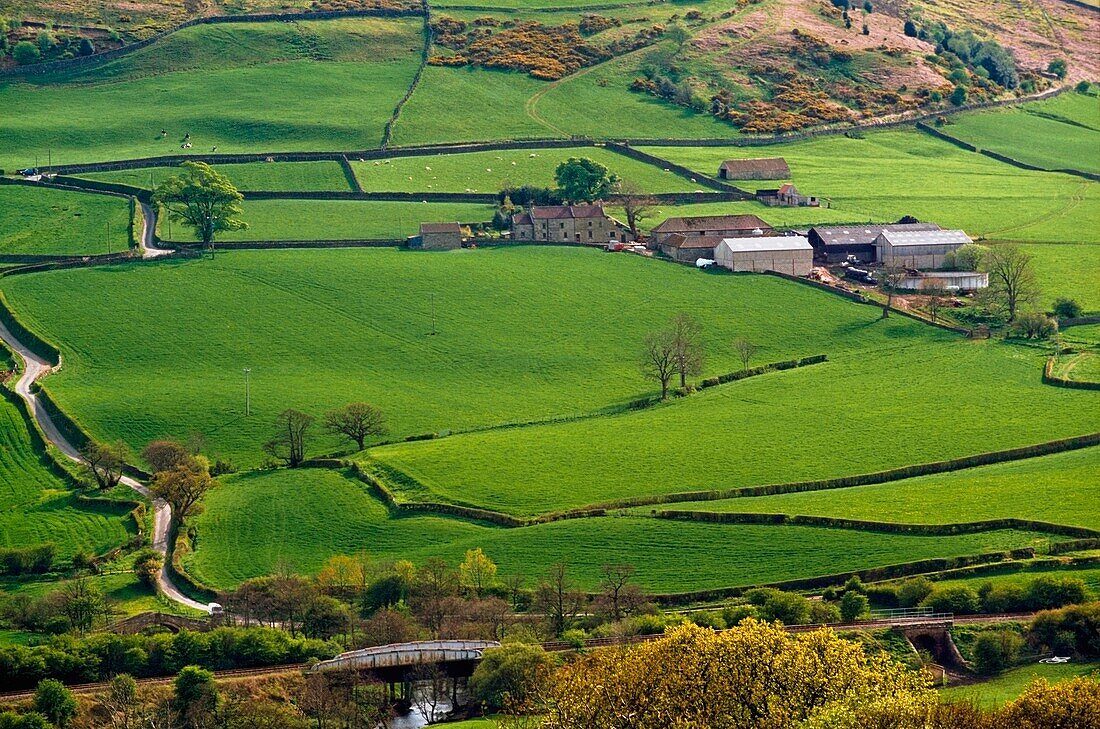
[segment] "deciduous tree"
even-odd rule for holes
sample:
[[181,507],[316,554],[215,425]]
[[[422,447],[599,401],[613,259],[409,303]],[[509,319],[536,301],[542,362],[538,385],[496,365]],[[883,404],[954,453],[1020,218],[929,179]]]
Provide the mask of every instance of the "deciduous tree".
[[201,500],[207,492],[219,485],[217,481],[211,477],[208,471],[197,461],[183,463],[170,470],[158,472],[154,477],[149,490],[153,496],[165,500],[172,508],[172,518],[177,525],[187,518],[201,512]]
[[580,610],[584,595],[578,590],[569,575],[567,565],[561,561],[551,566],[546,576],[540,582],[535,593],[535,607],[546,616],[548,626],[553,635],[559,636],[564,632],[570,621],[574,619]]
[[75,697],[60,681],[53,679],[45,679],[40,681],[36,689],[33,702],[34,710],[48,719],[52,724],[60,729],[65,729],[76,715],[78,707]]
[[652,215],[657,204],[656,198],[646,194],[639,186],[630,181],[622,180],[617,187],[617,192],[621,197],[621,203],[626,221],[633,237],[636,241],[639,236],[638,223]]
[[587,158],[571,158],[558,165],[555,172],[555,180],[562,197],[572,202],[590,202],[608,197],[614,190],[619,180],[618,176],[611,173],[606,166]]
[[245,229],[249,226],[241,218],[243,196],[228,178],[206,163],[194,161],[188,161],[181,164],[182,174],[169,177],[155,188],[153,195],[154,202],[166,210],[170,220],[182,223],[192,228],[201,242],[213,256],[215,236],[221,232]]
[[275,434],[273,438],[264,444],[263,449],[270,455],[281,460],[288,466],[292,468],[298,466],[304,461],[307,436],[314,422],[314,417],[294,409],[288,409],[280,413],[275,422]]
[[882,310],[882,319],[889,318],[889,312],[893,305],[893,301],[902,281],[906,274],[905,266],[895,263],[893,264],[885,264],[882,268],[879,273],[880,278],[879,282],[881,290],[885,293],[887,298]]
[[681,312],[673,317],[671,327],[673,339],[675,368],[679,375],[681,388],[687,388],[687,377],[702,374],[705,357],[705,353],[702,342],[701,328],[698,322],[687,313]]
[[733,346],[736,353],[742,364],[742,370],[747,370],[751,361],[757,350],[757,346],[746,338],[740,337],[734,341]]
[[367,403],[356,402],[326,413],[324,420],[324,428],[331,434],[344,436],[357,444],[359,452],[364,449],[366,439],[371,436],[385,435],[387,431],[384,415],[379,409]]
[[660,383],[662,400],[667,398],[669,383],[676,371],[676,345],[674,333],[668,328],[648,335],[645,340],[640,363],[642,374],[646,377]]
[[481,548],[466,550],[464,561],[459,566],[459,578],[461,586],[478,597],[482,596],[485,590],[493,586],[496,580],[497,566],[489,557],[485,555]]
[[1009,321],[1013,321],[1022,305],[1034,303],[1039,296],[1032,255],[1014,244],[993,246],[984,257],[983,268],[989,275],[989,287],[985,291],[983,298],[1000,307],[1006,314]]
[[182,444],[175,440],[153,440],[141,451],[141,457],[154,473],[171,470],[185,463],[192,457],[192,453]]
[[121,440],[114,443],[103,443],[89,440],[81,450],[81,454],[84,460],[83,467],[85,472],[92,476],[99,488],[103,490],[112,488],[120,483],[123,473],[123,468],[130,455],[129,448]]

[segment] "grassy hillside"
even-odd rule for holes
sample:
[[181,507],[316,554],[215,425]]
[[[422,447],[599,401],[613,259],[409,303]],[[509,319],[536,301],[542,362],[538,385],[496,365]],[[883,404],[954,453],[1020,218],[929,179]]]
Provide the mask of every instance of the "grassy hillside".
[[[729,342],[741,335],[760,343],[756,363],[905,342],[933,342],[946,337],[900,317],[876,324],[877,310],[770,277],[707,274],[668,263],[590,250],[530,247],[474,250],[438,254],[387,250],[225,252],[214,260],[62,271],[4,279],[2,289],[28,323],[62,348],[66,365],[46,385],[95,435],[124,438],[137,447],[154,437],[203,432],[212,451],[247,464],[257,463],[274,414],[289,406],[317,413],[351,400],[371,400],[386,411],[394,437],[589,412],[653,392],[654,384],[641,378],[636,361],[643,337],[679,311],[689,311],[705,324],[708,375],[739,368]],[[242,367],[252,367],[253,418],[243,421]],[[431,297],[434,292],[438,334],[431,337]],[[58,289],[66,290],[68,307],[54,306]],[[142,307],[133,306],[133,291],[142,291]],[[144,392],[139,404],[129,395]]]
[[1044,679],[1051,683],[1058,683],[1079,676],[1091,676],[1100,680],[1100,663],[1074,663],[1059,665],[1041,665],[1037,663],[1012,669],[987,681],[966,686],[950,687],[940,692],[944,698],[955,701],[973,702],[986,707],[1000,706],[1016,698],[1035,680]]
[[529,514],[637,495],[728,488],[863,473],[1097,431],[1100,419],[1091,393],[1055,389],[1038,382],[1043,354],[992,342],[950,341],[905,329],[882,330],[873,309],[853,306],[867,318],[852,324],[851,337],[861,339],[866,349],[858,353],[830,353],[830,363],[735,382],[656,409],[597,420],[463,435],[426,443],[396,444],[375,449],[372,454],[416,479],[437,498],[461,503],[490,504],[509,512]]
[[[606,518],[575,520],[517,529],[494,528],[447,518],[423,516],[391,517],[363,484],[332,471],[260,472],[226,478],[223,487],[207,495],[205,513],[197,519],[198,549],[187,560],[196,577],[227,588],[249,577],[270,573],[281,560],[306,573],[316,572],[328,556],[363,551],[377,559],[410,559],[417,563],[437,555],[456,565],[467,549],[480,547],[499,564],[501,574],[523,574],[533,581],[557,561],[565,558],[577,583],[591,590],[598,586],[600,566],[607,563],[636,564],[638,582],[650,591],[667,592],[761,583],[932,557],[975,553],[1028,545],[1037,535],[1008,531],[948,538],[911,537],[797,527],[732,526],[676,523],[646,518]],[[707,571],[700,573],[697,565],[706,563]]]
[[[1053,99],[995,111],[961,115],[945,131],[953,136],[963,139],[983,149],[988,149],[1030,164],[1051,169],[1070,168],[1100,173],[1100,96],[1068,93]],[[1047,140],[1037,145],[1037,140]]]
[[[217,170],[227,176],[239,190],[254,191],[351,191],[351,186],[340,164],[336,162],[322,161],[316,162],[232,164],[215,166]],[[180,173],[179,167],[157,167],[152,168],[81,174],[83,178],[121,183],[147,189],[158,184],[168,177]]]
[[33,255],[82,255],[107,254],[107,224],[111,229],[111,245],[114,252],[124,251],[129,246],[130,206],[128,200],[119,197],[16,186],[0,186],[0,254]]
[[1095,478],[1100,468],[1100,447],[882,484],[842,489],[680,504],[670,508],[715,511],[800,514],[907,523],[947,523],[1013,517],[1100,529],[1100,500],[1096,491]]
[[0,118],[0,137],[6,141],[0,153],[0,169],[30,165],[49,146],[55,164],[179,153],[183,135],[190,133],[194,153],[210,151],[216,145],[221,152],[378,147],[384,124],[413,79],[422,46],[421,21],[416,19],[356,19],[294,23],[235,24],[189,28],[164,41],[78,76],[37,78],[0,85],[0,107],[23,110]]
[[58,560],[65,560],[82,551],[98,554],[122,544],[133,535],[132,521],[127,515],[128,507],[81,504],[71,486],[49,471],[35,451],[25,422],[17,409],[6,398],[0,398],[0,547],[20,547],[49,542],[56,543]]
[[[243,203],[242,219],[250,225],[247,229],[228,232],[219,236],[218,243],[265,240],[305,240],[402,239],[417,233],[421,222],[457,221],[464,223],[489,222],[494,214],[494,206],[463,203],[386,202],[334,200],[251,200]],[[158,232],[164,238],[179,241],[197,241],[193,230],[177,224],[172,225],[170,237],[167,220],[158,221]]]

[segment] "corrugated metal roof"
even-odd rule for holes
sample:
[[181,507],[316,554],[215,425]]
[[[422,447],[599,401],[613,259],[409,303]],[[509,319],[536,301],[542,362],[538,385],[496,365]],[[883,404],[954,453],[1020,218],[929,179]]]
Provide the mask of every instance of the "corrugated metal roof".
[[961,230],[910,231],[885,230],[879,235],[879,239],[886,241],[893,247],[908,247],[954,245],[962,245],[973,241]]
[[812,251],[812,247],[807,238],[800,236],[767,236],[769,237],[724,238],[719,245],[720,249],[725,248],[733,252],[791,251],[798,251],[803,250]]
[[835,226],[816,226],[811,229],[822,239],[826,246],[833,245],[871,245],[883,230],[912,231],[931,231],[940,230],[940,226],[929,223],[914,223],[912,224],[878,224]]

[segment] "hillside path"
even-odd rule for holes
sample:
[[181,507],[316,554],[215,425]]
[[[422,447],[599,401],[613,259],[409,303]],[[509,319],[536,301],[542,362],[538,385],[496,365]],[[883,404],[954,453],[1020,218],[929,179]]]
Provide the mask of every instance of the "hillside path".
[[[81,464],[83,459],[78,450],[65,438],[33,391],[32,383],[58,369],[36,354],[20,342],[0,321],[0,338],[24,362],[23,374],[16,383],[15,392],[24,400],[46,439],[66,457]],[[173,583],[168,572],[168,533],[171,520],[171,506],[163,500],[152,498],[147,487],[135,479],[123,475],[121,482],[151,500],[154,510],[153,548],[164,557],[164,564],[157,578],[157,585],[161,593],[173,601],[190,608],[209,613],[208,605],[189,598]],[[151,208],[142,203],[145,225],[141,235],[146,248],[145,258],[159,257],[169,252],[153,245],[153,231],[155,227],[155,216]]]

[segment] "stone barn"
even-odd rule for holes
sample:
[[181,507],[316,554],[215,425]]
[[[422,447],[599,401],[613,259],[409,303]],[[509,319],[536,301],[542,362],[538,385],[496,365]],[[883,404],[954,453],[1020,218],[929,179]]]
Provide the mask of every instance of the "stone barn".
[[876,261],[884,265],[898,265],[913,269],[933,269],[941,266],[947,254],[972,241],[962,230],[912,231],[887,230],[881,232],[875,240]]
[[658,245],[658,249],[661,253],[674,260],[682,263],[693,264],[700,258],[713,259],[716,248],[723,238],[714,236],[687,236],[677,233],[665,236]]
[[709,237],[722,238],[772,234],[773,228],[758,216],[751,215],[724,215],[668,218],[652,229],[651,238],[659,248],[669,236],[678,235],[686,238],[701,237]]
[[411,237],[409,241],[409,247],[425,250],[451,250],[461,248],[463,240],[463,230],[458,222],[452,223],[422,223],[419,228],[419,235]]
[[769,236],[767,237],[735,238],[724,238],[714,251],[717,264],[736,272],[757,272],[772,271],[797,276],[807,276],[813,267],[813,249],[805,236]]
[[724,161],[720,166],[718,172],[718,178],[732,180],[784,180],[792,178],[789,167],[784,158],[758,158],[756,159],[736,159]]

